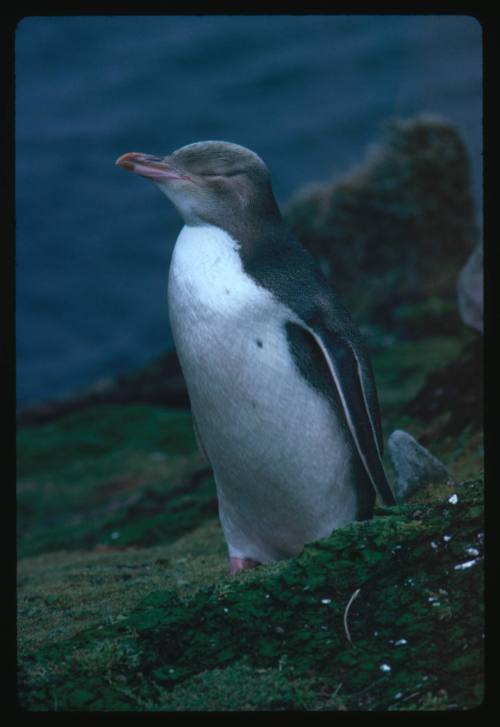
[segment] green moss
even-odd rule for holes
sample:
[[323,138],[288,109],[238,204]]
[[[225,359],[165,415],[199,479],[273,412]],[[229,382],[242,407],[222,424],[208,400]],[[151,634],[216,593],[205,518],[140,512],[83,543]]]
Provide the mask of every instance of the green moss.
[[126,449],[132,445],[137,451],[145,452],[158,449],[167,454],[190,454],[195,448],[190,416],[184,412],[171,411],[142,405],[118,406],[107,405],[90,407],[68,415],[59,421],[34,429],[20,429],[18,433],[18,445],[20,449],[17,472],[22,479],[35,475],[48,474],[52,477],[64,475],[78,463],[76,474],[81,476],[89,467],[96,467],[100,456]]
[[281,665],[276,668],[265,668],[255,669],[246,661],[241,661],[222,669],[206,671],[175,686],[170,692],[160,686],[158,690],[158,703],[153,706],[154,710],[183,711],[188,710],[192,711],[267,710],[309,710],[317,701],[317,695],[313,679],[293,678]]
[[93,547],[98,544],[122,546],[168,542],[216,513],[215,487],[212,479],[196,452],[196,447],[190,414],[144,406],[124,406],[114,405],[88,408],[37,428],[19,429],[17,440],[19,549],[21,556],[65,548]]
[[372,361],[384,419],[395,410],[400,413],[408,402],[414,398],[424,383],[429,373],[445,366],[456,358],[460,353],[464,344],[460,338],[440,336],[442,337],[429,337],[421,340],[413,341],[394,342],[375,351],[372,356]]
[[[341,689],[332,702],[340,709],[395,709],[415,698],[428,700],[446,691],[448,703],[464,708],[478,704],[482,679],[482,521],[481,517],[482,481],[472,481],[457,488],[458,501],[455,505],[445,500],[381,510],[375,519],[338,530],[329,538],[308,546],[300,557],[261,568],[188,594],[169,589],[154,590],[120,621],[84,630],[71,638],[46,645],[24,658],[21,683],[22,701],[29,708],[51,708],[55,696],[61,709],[162,709],[225,708],[273,708],[272,693],[275,684],[277,699],[274,708],[321,709],[328,703],[340,683]],[[203,690],[215,680],[220,686],[212,701],[203,702]],[[348,601],[357,589],[361,590],[349,609],[347,620],[352,643],[348,640],[344,620]],[[466,549],[475,548],[479,555],[471,556]],[[473,566],[455,568],[473,560]]]

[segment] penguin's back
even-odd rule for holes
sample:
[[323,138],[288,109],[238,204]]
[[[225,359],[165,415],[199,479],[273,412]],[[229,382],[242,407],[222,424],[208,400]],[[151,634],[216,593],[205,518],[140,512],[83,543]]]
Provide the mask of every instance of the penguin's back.
[[[169,276],[169,312],[173,336],[189,392],[193,414],[203,447],[213,468],[218,492],[221,521],[231,555],[266,562],[293,555],[301,551],[305,543],[328,536],[333,529],[351,523],[358,515],[358,484],[366,482],[366,475],[349,433],[341,407],[321,393],[321,387],[312,385],[299,369],[308,365],[315,368],[313,379],[329,376],[325,365],[293,331],[299,331],[297,315],[244,271],[236,241],[221,229],[211,226],[185,226],[175,245]],[[291,352],[291,346],[300,349],[302,365]]]

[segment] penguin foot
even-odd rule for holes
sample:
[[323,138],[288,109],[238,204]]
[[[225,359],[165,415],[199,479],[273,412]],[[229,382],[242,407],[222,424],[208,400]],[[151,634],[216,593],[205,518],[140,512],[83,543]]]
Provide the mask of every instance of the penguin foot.
[[230,563],[229,565],[231,574],[235,574],[241,571],[248,570],[253,568],[259,565],[259,563],[253,559],[247,558],[230,557]]

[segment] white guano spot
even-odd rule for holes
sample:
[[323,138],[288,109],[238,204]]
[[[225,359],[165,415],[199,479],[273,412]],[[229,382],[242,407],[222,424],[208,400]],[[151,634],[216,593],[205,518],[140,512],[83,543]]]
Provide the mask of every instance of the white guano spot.
[[321,599],[321,603],[324,604],[329,604],[331,603],[331,599],[325,598],[323,599]]
[[407,643],[407,640],[404,638],[402,638],[395,642],[395,646],[404,645],[408,644]]
[[389,664],[383,663],[385,664],[381,664],[380,667],[379,667],[382,672],[387,673],[391,671],[391,667]]
[[473,547],[468,547],[470,548],[466,548],[465,551],[466,552],[470,555],[477,556],[479,556],[479,550]]
[[454,570],[463,570],[467,569],[471,567],[477,563],[477,559],[473,559],[473,560],[468,561],[454,566]]
[[451,504],[457,504],[458,500],[458,497],[456,493],[454,494],[448,498],[448,502]]

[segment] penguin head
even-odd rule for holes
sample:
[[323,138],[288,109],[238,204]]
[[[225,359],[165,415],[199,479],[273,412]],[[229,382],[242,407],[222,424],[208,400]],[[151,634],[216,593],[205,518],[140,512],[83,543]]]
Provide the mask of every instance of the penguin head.
[[133,152],[125,154],[116,161],[117,165],[152,180],[176,207],[184,221],[187,225],[214,224],[224,228],[228,217],[245,220],[253,216],[261,216],[265,214],[279,214],[272,190],[270,174],[264,162],[256,153],[240,145],[222,141],[203,141],[181,147],[168,156],[160,157]]

